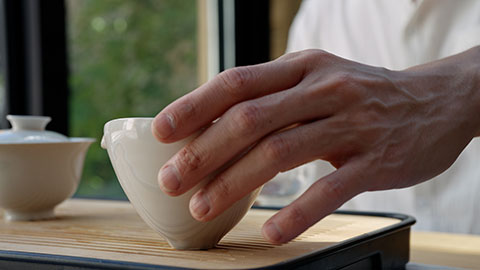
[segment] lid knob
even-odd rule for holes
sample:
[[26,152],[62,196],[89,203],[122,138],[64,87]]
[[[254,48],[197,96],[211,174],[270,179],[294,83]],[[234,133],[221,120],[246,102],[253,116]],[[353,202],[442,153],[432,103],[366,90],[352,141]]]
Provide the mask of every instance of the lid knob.
[[12,115],[8,115],[7,118],[10,122],[12,126],[12,129],[3,131],[0,134],[0,144],[4,144],[41,143],[64,142],[69,141],[68,137],[56,132],[45,130],[46,125],[50,122],[51,118],[43,116],[34,116]]
[[45,130],[47,124],[51,121],[51,117],[45,116],[29,116],[11,115],[7,115],[7,120],[11,123],[13,132],[14,131],[25,130],[30,130],[41,131]]

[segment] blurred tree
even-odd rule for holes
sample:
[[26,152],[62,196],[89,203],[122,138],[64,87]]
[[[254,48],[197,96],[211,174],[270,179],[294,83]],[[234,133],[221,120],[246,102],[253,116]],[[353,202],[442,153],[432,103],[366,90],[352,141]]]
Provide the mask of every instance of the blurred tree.
[[139,116],[153,116],[169,103],[194,88],[197,82],[196,63],[197,59],[196,0],[122,0],[99,1],[95,0],[68,0],[68,4],[70,81],[71,90],[70,101],[70,136],[92,137],[98,140],[90,149],[86,161],[81,183],[76,196],[122,198],[124,195],[117,181],[105,150],[101,149],[99,144],[103,131],[103,125],[108,121],[115,118]]

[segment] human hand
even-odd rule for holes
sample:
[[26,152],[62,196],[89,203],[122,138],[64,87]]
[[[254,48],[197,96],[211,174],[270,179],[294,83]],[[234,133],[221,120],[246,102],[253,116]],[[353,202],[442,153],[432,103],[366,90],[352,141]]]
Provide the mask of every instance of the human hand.
[[264,237],[272,243],[287,242],[361,192],[406,187],[426,180],[440,173],[449,167],[472,138],[480,132],[479,101],[480,95],[478,74],[479,52],[478,48],[456,56],[403,71],[393,71],[352,62],[318,50],[310,50],[286,55],[274,61],[259,65],[235,68],[223,72],[204,85],[174,102],[157,115],[152,126],[153,132],[159,141],[172,142],[181,139],[205,127],[204,132],[170,159],[159,172],[159,183],[162,190],[172,196],[183,194],[203,178],[248,149],[247,153],[221,173],[192,197],[190,204],[191,215],[199,221],[209,221],[247,194],[279,173],[316,159],[327,160],[338,169],[315,182],[306,192],[267,221],[262,230]]

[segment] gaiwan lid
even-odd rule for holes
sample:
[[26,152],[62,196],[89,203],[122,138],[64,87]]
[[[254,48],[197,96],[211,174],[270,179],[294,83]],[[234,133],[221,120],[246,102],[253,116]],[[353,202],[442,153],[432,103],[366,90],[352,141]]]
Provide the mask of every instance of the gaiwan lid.
[[41,116],[33,116],[7,115],[7,120],[12,124],[12,129],[4,131],[0,133],[0,144],[7,144],[30,143],[44,143],[61,142],[65,142],[69,141],[68,137],[56,132],[50,131],[45,130],[46,125],[51,121],[51,117]]

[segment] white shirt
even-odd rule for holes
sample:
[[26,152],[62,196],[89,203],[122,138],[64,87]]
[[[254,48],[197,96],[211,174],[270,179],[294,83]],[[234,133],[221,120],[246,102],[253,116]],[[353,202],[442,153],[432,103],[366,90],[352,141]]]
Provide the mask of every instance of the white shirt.
[[[370,65],[381,66],[391,69],[402,69],[448,56],[465,50],[480,44],[480,0],[382,0],[304,0],[290,30],[288,51],[296,51],[311,48],[320,48],[345,58]],[[409,214],[417,218],[416,229],[463,233],[473,233],[480,234],[480,138],[472,141],[448,170],[431,180],[407,189],[363,193],[344,205],[344,209],[383,211]],[[296,171],[311,182],[333,170],[327,163],[317,161],[315,167],[308,165]]]

